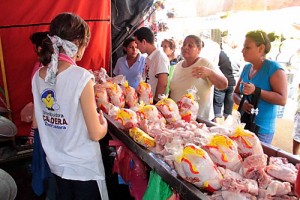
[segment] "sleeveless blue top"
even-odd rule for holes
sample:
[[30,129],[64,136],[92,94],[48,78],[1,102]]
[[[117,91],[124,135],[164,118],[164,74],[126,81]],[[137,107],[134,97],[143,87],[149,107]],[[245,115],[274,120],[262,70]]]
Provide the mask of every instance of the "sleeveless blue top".
[[[278,70],[283,68],[276,62],[271,60],[266,59],[263,64],[261,68],[257,73],[257,74],[252,77],[252,79],[249,79],[249,73],[252,66],[252,64],[246,64],[241,74],[241,79],[243,82],[250,83],[254,84],[255,86],[267,91],[272,91],[272,89],[270,83],[270,79],[273,74]],[[277,111],[277,105],[273,104],[267,102],[262,99],[260,99],[258,105],[258,114],[255,119],[255,123],[260,127],[259,132],[259,133],[266,134],[274,134],[275,130],[275,123]],[[243,87],[244,86],[240,85],[240,91],[242,94]]]

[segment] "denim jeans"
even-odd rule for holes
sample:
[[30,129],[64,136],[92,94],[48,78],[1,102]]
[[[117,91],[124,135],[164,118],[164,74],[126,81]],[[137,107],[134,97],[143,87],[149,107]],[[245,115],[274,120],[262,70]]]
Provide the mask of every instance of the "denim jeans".
[[271,144],[274,136],[274,133],[269,134],[259,133],[258,133],[257,137],[258,137],[260,141],[268,144]]
[[[214,91],[213,106],[215,117],[221,117],[224,115],[225,119],[228,115],[231,115],[232,114],[233,104],[232,95],[234,90],[234,86],[229,86],[224,90],[219,90],[215,88]],[[224,111],[222,116],[222,108],[224,104]]]

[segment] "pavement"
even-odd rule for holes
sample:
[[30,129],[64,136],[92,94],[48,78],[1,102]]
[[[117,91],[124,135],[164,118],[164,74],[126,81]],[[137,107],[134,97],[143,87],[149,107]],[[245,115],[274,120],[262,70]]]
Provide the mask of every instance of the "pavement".
[[287,104],[284,108],[283,114],[282,118],[277,118],[276,123],[276,128],[274,137],[272,142],[272,146],[278,147],[283,150],[287,152],[292,153],[293,136],[294,116],[297,107],[295,98],[288,98]]

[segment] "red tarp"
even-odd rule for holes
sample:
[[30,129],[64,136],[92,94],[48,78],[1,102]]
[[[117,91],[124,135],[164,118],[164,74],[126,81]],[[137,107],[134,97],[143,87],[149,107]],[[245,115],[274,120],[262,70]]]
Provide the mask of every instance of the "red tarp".
[[[33,46],[29,38],[32,33],[39,31],[44,31],[48,30],[49,25],[52,19],[58,14],[62,12],[72,12],[77,14],[87,21],[91,30],[91,39],[84,56],[81,62],[78,62],[78,65],[88,69],[97,70],[103,67],[109,71],[110,67],[111,31],[110,27],[111,17],[110,0],[104,0],[97,1],[87,0],[57,1],[41,0],[37,1],[25,0],[21,2],[18,0],[0,0],[1,9],[0,16],[0,36],[2,41],[2,45],[8,90],[13,120],[18,129],[17,136],[24,136],[29,134],[31,124],[20,121],[20,111],[26,104],[32,101],[31,86],[31,75],[34,64],[37,59]],[[0,73],[0,84],[3,89],[4,87],[1,70]]]

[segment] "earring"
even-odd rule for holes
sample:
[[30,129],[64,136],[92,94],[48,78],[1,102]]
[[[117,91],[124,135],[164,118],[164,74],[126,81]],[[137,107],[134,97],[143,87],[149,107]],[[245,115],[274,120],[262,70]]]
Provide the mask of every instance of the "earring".
[[77,54],[76,58],[77,57],[79,59],[81,59],[81,55]]

